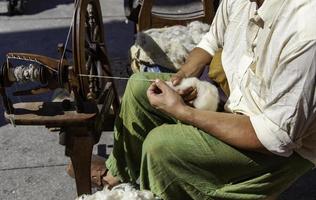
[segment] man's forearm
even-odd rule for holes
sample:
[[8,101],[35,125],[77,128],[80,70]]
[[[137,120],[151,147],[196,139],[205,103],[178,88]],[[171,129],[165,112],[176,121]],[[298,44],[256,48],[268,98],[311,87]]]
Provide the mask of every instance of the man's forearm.
[[250,120],[248,116],[228,113],[214,112],[200,110],[187,106],[179,109],[179,111],[175,117],[180,120],[187,123],[192,125],[214,136],[220,140],[228,144],[237,148],[269,154],[271,154],[261,143],[257,137]]
[[[213,112],[200,110],[187,106],[178,109],[177,113],[174,114],[174,117],[182,121],[192,125],[212,135],[226,143],[236,147],[237,148],[261,152],[271,154],[261,143],[257,137],[252,125],[248,116],[226,113]],[[188,57],[186,62],[178,73],[184,73],[186,77],[195,76],[199,76],[203,69],[205,65],[211,63],[212,57],[209,53],[204,50],[200,48],[196,48],[191,51]]]
[[200,48],[194,48],[190,53],[187,58],[185,63],[181,68],[179,72],[182,73],[184,73],[185,77],[190,77],[194,76],[196,77],[200,75],[203,70],[204,66],[210,63],[212,59],[212,57],[209,53],[204,50]]

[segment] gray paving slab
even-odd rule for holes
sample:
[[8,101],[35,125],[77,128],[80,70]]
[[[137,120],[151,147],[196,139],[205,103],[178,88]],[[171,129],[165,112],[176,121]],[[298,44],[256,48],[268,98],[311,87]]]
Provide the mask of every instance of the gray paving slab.
[[73,184],[73,180],[66,174],[65,170],[65,166],[46,166],[48,167],[31,168],[27,168],[16,170],[17,169],[10,170],[0,171],[0,180],[2,180],[0,183],[0,199],[3,200],[66,200],[75,199],[76,193],[75,185]]
[[0,138],[1,142],[0,151],[0,180],[4,180],[0,182],[0,199],[12,200],[19,199],[74,199],[76,193],[74,180],[67,176],[65,171],[65,167],[69,159],[64,156],[64,148],[58,144],[58,136],[55,134],[50,134],[44,127],[18,127],[14,128],[10,124],[0,128]]
[[[35,127],[29,126],[22,126],[14,127],[8,124],[0,128],[0,139],[1,143],[0,148],[0,171],[3,171],[15,169],[32,168],[37,168],[49,166],[57,166],[66,165],[69,159],[64,156],[64,146],[59,145],[59,138],[58,133],[54,132],[55,133],[50,132],[47,128],[39,126]],[[106,144],[110,145],[113,144],[113,137],[112,132],[103,132],[99,144]],[[94,148],[94,153],[98,153],[97,151],[97,147]],[[108,148],[108,152],[112,149]]]
[[35,167],[55,165],[65,165],[67,162],[64,156],[64,149],[62,145],[58,145],[58,133],[50,133],[47,128],[41,127],[36,127],[22,126],[14,127],[10,124],[0,128],[0,139],[1,143],[0,150],[0,154],[2,159],[0,161],[0,170],[18,169],[25,167]]
[[[58,134],[49,132],[45,127],[32,127],[24,126],[14,127],[8,124],[0,129],[0,139],[1,143],[0,148],[0,180],[4,180],[0,182],[0,199],[12,200],[21,199],[74,199],[76,195],[75,182],[66,174],[65,169],[69,160],[70,159],[64,156],[64,147],[58,144]],[[112,132],[104,132],[100,140],[99,144],[112,144],[113,138]],[[98,154],[96,145],[94,149],[94,154]],[[107,148],[107,153],[110,153],[111,148]]]

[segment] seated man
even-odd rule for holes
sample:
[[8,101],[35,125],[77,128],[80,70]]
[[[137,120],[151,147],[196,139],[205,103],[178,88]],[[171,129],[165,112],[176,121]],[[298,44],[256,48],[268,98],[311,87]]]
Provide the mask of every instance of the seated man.
[[[113,186],[121,182],[129,182],[136,183],[139,178],[141,189],[148,189],[165,200],[204,199],[263,199],[275,197],[295,180],[313,167],[316,162],[316,26],[316,1],[303,0],[299,1],[279,0],[222,0],[210,30],[198,46],[190,54],[186,62],[177,74],[168,74],[140,73],[133,75],[127,86],[122,102],[120,114],[115,124],[114,149],[106,163],[107,172],[102,179],[103,183]],[[198,76],[219,48],[223,48],[222,62],[229,86],[230,94],[225,106],[225,112],[214,112],[195,109],[186,103],[195,97],[193,89],[176,93],[163,81],[171,79],[175,86],[185,77]],[[136,80],[134,79],[157,79],[153,83]]]

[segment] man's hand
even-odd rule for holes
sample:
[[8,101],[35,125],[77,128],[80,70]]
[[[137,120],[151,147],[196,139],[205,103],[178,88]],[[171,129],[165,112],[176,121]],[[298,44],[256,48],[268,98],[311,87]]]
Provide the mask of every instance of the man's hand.
[[157,109],[162,111],[172,116],[177,118],[177,116],[184,107],[186,106],[183,100],[180,95],[167,85],[164,81],[157,79],[156,81],[151,84],[147,91],[147,96],[151,105]]
[[184,72],[180,70],[181,71],[179,71],[176,73],[172,75],[170,80],[173,85],[175,86],[179,85],[184,78],[186,78],[186,76]]
[[[183,99],[185,103],[192,106],[192,102],[197,96],[197,89],[194,87],[190,87],[183,90],[177,90],[177,92]],[[179,85],[184,78],[186,78],[186,76],[184,72],[180,70],[175,74],[173,74],[170,80],[173,85],[174,86],[175,86]]]

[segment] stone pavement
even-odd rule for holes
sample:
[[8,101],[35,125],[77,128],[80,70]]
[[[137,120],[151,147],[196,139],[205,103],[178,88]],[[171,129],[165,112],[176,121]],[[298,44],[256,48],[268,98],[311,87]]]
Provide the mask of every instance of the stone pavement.
[[[35,127],[14,127],[5,123],[3,117],[3,107],[0,108],[0,200],[64,200],[74,199],[76,195],[74,180],[68,177],[65,172],[65,168],[68,158],[64,156],[64,147],[58,144],[58,135],[50,133],[46,128],[34,126]],[[57,43],[65,41],[71,20],[73,8],[72,0],[52,0],[48,1],[38,0],[29,0],[25,15],[10,17],[6,16],[6,3],[0,0],[0,60],[4,62],[4,55],[8,52],[12,51],[29,52],[41,54],[58,58],[57,47]],[[132,24],[126,24],[123,11],[123,0],[100,0],[103,12],[103,16],[106,38],[106,43],[115,75],[126,76],[127,55],[127,51],[133,40],[133,29]],[[281,196],[281,200],[316,200],[316,172],[312,171],[303,177]],[[100,144],[112,144],[112,132],[105,132],[102,136]],[[124,90],[125,82],[118,82],[120,95]],[[49,98],[49,95],[39,97],[44,100]],[[24,100],[33,100],[28,97]],[[15,99],[16,102],[21,99]]]

